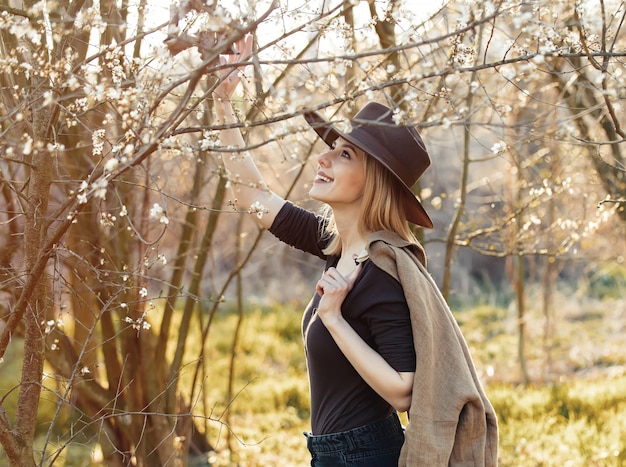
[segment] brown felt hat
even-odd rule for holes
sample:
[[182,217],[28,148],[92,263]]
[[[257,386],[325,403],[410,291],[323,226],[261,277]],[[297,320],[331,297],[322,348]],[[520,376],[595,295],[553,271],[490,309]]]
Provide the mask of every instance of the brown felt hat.
[[351,121],[352,130],[348,133],[341,132],[317,112],[305,112],[304,116],[306,120],[327,145],[331,146],[338,137],[342,137],[382,163],[395,177],[399,181],[404,193],[404,202],[407,218],[410,222],[425,227],[432,228],[433,224],[421,203],[411,189],[430,165],[431,161],[421,137],[414,127],[397,125],[393,120],[393,111],[382,104],[371,102],[362,108]]

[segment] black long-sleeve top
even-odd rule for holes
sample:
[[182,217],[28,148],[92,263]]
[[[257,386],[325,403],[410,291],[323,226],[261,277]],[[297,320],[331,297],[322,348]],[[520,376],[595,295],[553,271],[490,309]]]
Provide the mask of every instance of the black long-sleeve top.
[[[315,317],[320,297],[315,293],[305,310],[302,322],[302,331],[310,384],[312,433],[317,435],[344,431],[382,419],[392,412],[393,408],[365,382],[343,354],[321,321]],[[416,360],[409,311],[402,288],[398,281],[369,261],[365,261],[352,289],[347,295],[342,305],[342,315],[364,341],[381,355],[397,372],[412,372],[416,370]],[[287,202],[279,212],[269,231],[282,241],[296,248],[314,255],[326,261],[326,269],[337,264],[339,256],[326,256],[322,251],[327,244],[322,235],[323,218]]]

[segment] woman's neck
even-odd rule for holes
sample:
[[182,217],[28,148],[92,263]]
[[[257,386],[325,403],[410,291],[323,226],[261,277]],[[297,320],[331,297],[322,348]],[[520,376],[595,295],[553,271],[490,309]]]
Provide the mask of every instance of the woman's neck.
[[366,245],[369,232],[361,233],[359,230],[357,220],[339,219],[335,218],[337,231],[341,239],[342,251],[341,256],[347,258],[351,259],[356,255],[360,254]]

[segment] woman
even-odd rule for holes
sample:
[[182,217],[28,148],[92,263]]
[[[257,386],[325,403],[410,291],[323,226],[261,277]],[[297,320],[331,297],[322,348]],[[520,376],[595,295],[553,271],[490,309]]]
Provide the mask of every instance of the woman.
[[[455,434],[449,432],[448,423],[442,440],[437,428],[427,428],[425,438],[418,433],[411,446],[405,445],[405,436],[397,412],[408,411],[425,392],[420,381],[418,395],[414,390],[417,372],[422,372],[415,354],[430,356],[432,352],[422,352],[414,339],[416,322],[403,286],[407,276],[419,276],[418,266],[406,263],[409,272],[404,279],[393,269],[404,262],[387,259],[397,256],[404,258],[404,249],[420,263],[425,261],[423,250],[413,235],[407,221],[426,227],[433,227],[430,218],[410,189],[431,163],[419,133],[413,128],[394,125],[392,110],[381,104],[369,103],[353,118],[351,131],[343,134],[314,112],[305,113],[306,120],[329,146],[329,150],[318,157],[318,169],[309,195],[329,207],[326,215],[320,216],[291,204],[269,190],[249,154],[224,158],[240,208],[263,211],[258,222],[282,241],[325,260],[326,266],[303,318],[303,336],[310,383],[312,431],[306,435],[313,466],[366,466],[429,465],[448,465],[455,454]],[[239,80],[238,73],[225,74],[214,92],[219,123],[236,123],[229,100]],[[454,349],[453,360],[463,360],[474,398],[484,399],[476,388],[473,368],[461,349]],[[222,130],[221,141],[224,146],[245,147],[238,129]],[[221,59],[223,64],[234,63],[251,53],[251,37],[237,44],[243,54]],[[450,334],[456,335],[455,323],[446,322]],[[423,464],[419,459],[423,447],[429,450]],[[465,405],[461,404],[453,416],[458,420]],[[441,377],[434,377],[426,386],[431,389]],[[436,444],[446,444],[442,452]]]

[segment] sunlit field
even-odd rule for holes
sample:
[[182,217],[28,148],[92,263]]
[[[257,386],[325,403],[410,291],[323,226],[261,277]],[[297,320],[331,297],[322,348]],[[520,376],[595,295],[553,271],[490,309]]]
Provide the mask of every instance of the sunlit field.
[[[527,348],[529,372],[536,383],[521,385],[516,355],[515,316],[502,308],[481,306],[457,314],[486,383],[486,389],[499,416],[500,430],[500,466],[626,466],[626,354],[622,351],[626,319],[626,305],[623,300],[589,301],[585,310],[575,305],[572,297],[568,315],[561,315],[553,337],[551,371],[544,355],[541,316],[531,315]],[[307,393],[303,355],[299,340],[299,311],[277,306],[249,311],[245,317],[237,363],[240,388],[247,384],[230,407],[230,423],[239,441],[231,439],[231,450],[220,451],[213,460],[215,465],[265,466],[269,465],[296,466],[309,465],[302,431],[308,428]],[[214,376],[225,375],[229,352],[224,352],[236,318],[229,316],[221,320],[213,335],[221,341],[211,358],[220,369]],[[227,446],[225,430],[214,426],[214,440],[222,447]],[[215,388],[216,397],[220,393],[219,384]]]
[[[535,310],[529,310],[526,349],[531,384],[522,384],[517,355],[516,316],[512,310],[490,305],[483,305],[455,313],[469,344],[499,418],[500,432],[499,460],[501,466],[571,466],[626,466],[626,355],[623,344],[626,327],[626,300],[618,298],[590,299],[564,294],[559,297],[559,312],[552,317],[556,324],[549,340],[544,339],[545,316]],[[305,363],[300,338],[300,310],[296,307],[280,305],[248,306],[241,323],[230,394],[228,390],[232,362],[231,353],[238,315],[227,306],[215,319],[211,329],[201,392],[195,398],[200,428],[208,430],[210,443],[217,449],[208,459],[194,459],[190,465],[235,466],[305,466],[309,461],[302,432],[308,430],[309,408]],[[91,443],[72,442],[54,464],[62,466],[100,465],[97,446]],[[44,395],[41,411],[40,447],[45,436],[46,421],[54,416],[53,397]],[[2,394],[18,381],[11,381],[11,361],[6,361],[0,372],[0,387]],[[77,427],[67,415],[50,448],[62,444],[66,434]],[[185,383],[181,387],[191,388],[191,373],[184,373]],[[198,348],[189,347],[189,355],[197,355]]]

